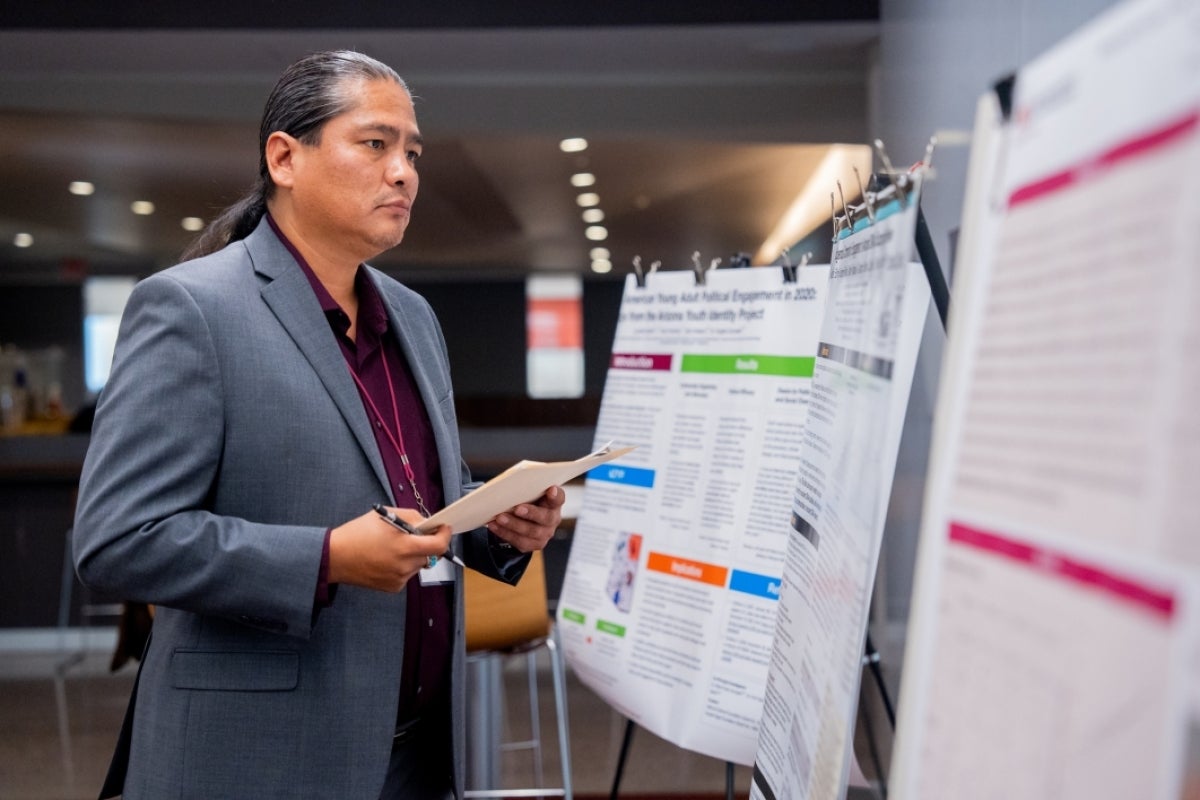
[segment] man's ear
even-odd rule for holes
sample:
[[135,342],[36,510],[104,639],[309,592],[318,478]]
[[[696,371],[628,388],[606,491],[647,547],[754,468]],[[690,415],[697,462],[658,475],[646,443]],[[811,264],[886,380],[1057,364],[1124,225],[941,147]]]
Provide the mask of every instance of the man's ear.
[[300,149],[300,144],[297,139],[281,131],[277,131],[270,134],[267,140],[265,148],[265,160],[268,171],[275,186],[287,188],[291,188],[294,182],[293,175],[295,167],[295,161]]

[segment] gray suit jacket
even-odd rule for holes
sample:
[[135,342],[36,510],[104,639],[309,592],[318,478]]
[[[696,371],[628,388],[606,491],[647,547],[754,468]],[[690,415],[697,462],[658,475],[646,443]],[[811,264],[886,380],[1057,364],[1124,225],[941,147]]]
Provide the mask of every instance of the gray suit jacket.
[[[380,454],[346,364],[306,277],[264,221],[252,235],[210,256],[157,273],[138,284],[125,311],[110,379],[101,396],[80,489],[74,533],[76,567],[85,584],[133,600],[156,604],[157,612],[137,691],[124,798],[325,798],[377,800],[389,757],[402,663],[406,595],[340,586],[335,602],[314,618],[313,607],[324,531],[393,498]],[[447,357],[439,326],[427,302],[401,284],[371,270],[434,427],[446,503],[473,487],[461,457]],[[452,681],[456,786],[463,787],[464,666],[461,581],[457,583],[456,645]],[[483,529],[455,537],[455,548],[471,567],[511,583],[519,579],[527,559],[496,565]]]

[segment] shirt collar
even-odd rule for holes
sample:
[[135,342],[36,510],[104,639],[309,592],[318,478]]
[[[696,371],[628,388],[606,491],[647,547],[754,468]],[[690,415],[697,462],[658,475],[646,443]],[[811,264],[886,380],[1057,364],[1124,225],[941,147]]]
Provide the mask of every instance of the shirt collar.
[[[307,279],[322,309],[334,330],[343,335],[350,329],[350,318],[332,297],[300,252],[282,231],[268,212],[265,219],[283,245],[291,254]],[[388,330],[388,317],[382,299],[364,267],[360,264],[355,275],[355,290],[359,303],[358,321],[360,331],[380,337]]]

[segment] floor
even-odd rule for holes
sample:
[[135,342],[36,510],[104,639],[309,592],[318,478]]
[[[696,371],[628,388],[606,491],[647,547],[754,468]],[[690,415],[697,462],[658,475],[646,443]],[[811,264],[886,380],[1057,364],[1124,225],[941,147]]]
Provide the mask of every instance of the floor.
[[[59,650],[0,651],[0,796],[9,800],[71,800],[96,797],[134,678],[133,664],[111,674],[107,665],[112,651],[97,647],[72,653]],[[620,797],[626,800],[657,798],[724,798],[726,794],[726,764],[679,748],[642,729],[635,729],[620,787]],[[568,673],[569,720],[574,791],[580,800],[610,797],[626,721]],[[505,738],[528,739],[527,673],[522,658],[513,659],[501,672],[505,700]],[[540,713],[546,786],[558,786],[561,779],[548,660],[539,661]],[[532,754],[513,751],[501,756],[503,786],[534,786]],[[751,770],[738,765],[734,770],[734,790],[737,798],[748,797]],[[863,789],[849,796],[866,800],[875,795]]]

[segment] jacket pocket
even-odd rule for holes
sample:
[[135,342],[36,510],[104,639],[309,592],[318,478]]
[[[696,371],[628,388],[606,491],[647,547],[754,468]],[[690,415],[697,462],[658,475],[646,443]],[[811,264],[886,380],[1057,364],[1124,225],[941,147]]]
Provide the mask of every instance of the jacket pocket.
[[172,687],[179,689],[226,691],[292,691],[298,686],[299,653],[286,651],[219,651],[176,649],[171,656]]

